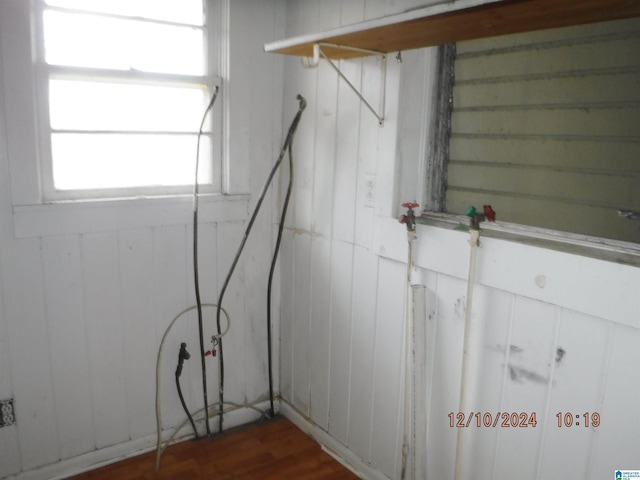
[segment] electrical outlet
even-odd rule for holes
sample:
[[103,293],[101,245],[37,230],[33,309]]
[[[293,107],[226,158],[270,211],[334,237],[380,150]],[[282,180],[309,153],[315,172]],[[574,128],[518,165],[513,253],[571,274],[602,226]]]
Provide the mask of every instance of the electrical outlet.
[[370,207],[374,207],[375,201],[375,175],[365,175],[365,197],[364,202],[365,206]]
[[0,428],[12,425],[16,423],[14,405],[14,399],[9,399],[0,401]]

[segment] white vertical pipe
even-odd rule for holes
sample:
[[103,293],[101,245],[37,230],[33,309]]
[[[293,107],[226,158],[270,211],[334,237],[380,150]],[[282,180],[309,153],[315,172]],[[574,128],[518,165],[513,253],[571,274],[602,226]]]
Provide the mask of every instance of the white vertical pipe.
[[[466,415],[467,391],[469,362],[469,351],[473,334],[472,314],[473,296],[475,282],[476,262],[477,250],[479,243],[480,230],[470,229],[470,254],[466,301],[462,367],[461,372],[461,382],[458,412],[462,412]],[[464,427],[457,429],[457,436],[455,460],[454,480],[460,480],[461,476],[463,438]]]
[[412,285],[413,307],[413,368],[412,421],[413,427],[411,455],[412,479],[426,479],[427,455],[427,410],[426,406],[427,392],[427,321],[426,298],[426,285]]
[[411,274],[413,261],[412,256],[412,246],[415,235],[414,231],[408,230],[408,258],[407,263],[405,321],[405,357],[404,368],[405,372],[404,383],[404,411],[403,434],[401,476],[401,480],[406,479],[407,469],[407,463],[410,445],[411,429],[411,388],[412,370],[411,366],[412,354],[412,345],[413,323],[411,297]]

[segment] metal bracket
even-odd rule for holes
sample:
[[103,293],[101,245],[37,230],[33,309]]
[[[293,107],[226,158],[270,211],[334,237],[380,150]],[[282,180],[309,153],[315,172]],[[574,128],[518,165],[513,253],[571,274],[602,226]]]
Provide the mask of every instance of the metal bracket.
[[[385,101],[386,81],[387,59],[387,55],[383,53],[375,51],[327,43],[314,43],[314,57],[303,57],[303,65],[306,67],[313,67],[317,66],[321,57],[325,59],[334,69],[338,74],[355,93],[365,105],[374,115],[378,120],[381,127],[384,123]],[[332,60],[323,52],[321,47],[329,47],[335,49],[341,49],[360,52],[370,55],[374,55],[380,58],[380,69],[381,81],[379,102],[379,106],[377,110],[367,101],[358,89],[342,72],[336,63]]]

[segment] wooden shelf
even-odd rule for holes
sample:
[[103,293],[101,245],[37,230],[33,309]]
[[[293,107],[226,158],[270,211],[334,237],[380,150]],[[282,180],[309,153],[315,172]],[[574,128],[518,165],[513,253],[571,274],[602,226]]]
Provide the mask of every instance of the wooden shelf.
[[455,0],[450,2],[339,28],[322,33],[297,37],[266,44],[264,48],[268,52],[307,57],[313,57],[313,45],[319,43],[325,55],[333,60],[361,57],[371,54],[367,52],[350,50],[329,46],[343,46],[383,53],[389,53],[479,38],[537,30],[620,19],[640,16],[640,0]]

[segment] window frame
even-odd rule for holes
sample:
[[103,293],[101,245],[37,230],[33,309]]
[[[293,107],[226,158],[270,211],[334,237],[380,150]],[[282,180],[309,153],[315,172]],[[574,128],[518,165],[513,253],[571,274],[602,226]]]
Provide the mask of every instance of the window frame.
[[[63,201],[86,201],[106,199],[167,196],[188,194],[193,191],[193,185],[150,186],[57,190],[54,185],[51,137],[52,133],[49,118],[49,79],[54,78],[86,80],[121,80],[125,83],[169,86],[192,85],[205,85],[210,94],[217,87],[222,87],[222,79],[219,75],[220,59],[219,61],[220,29],[216,28],[214,19],[220,17],[221,2],[214,0],[203,0],[204,12],[203,35],[205,58],[203,75],[157,73],[134,70],[123,71],[82,67],[50,65],[45,62],[43,12],[50,7],[42,0],[32,0],[31,14],[33,31],[32,36],[33,76],[35,84],[34,94],[38,153],[38,187],[41,203],[54,203]],[[203,194],[221,194],[225,183],[222,177],[224,172],[222,155],[224,150],[222,143],[225,137],[223,133],[222,107],[218,105],[209,115],[211,131],[204,133],[212,138],[212,156],[206,160],[212,163],[213,183],[201,183],[198,190]],[[194,149],[184,154],[195,156],[195,141]],[[194,124],[198,123],[201,119],[194,119]],[[55,6],[53,10],[61,10]]]
[[[417,197],[421,199],[421,207],[418,223],[440,226],[446,228],[455,228],[469,223],[466,216],[446,211],[446,198],[448,163],[449,157],[448,153],[451,130],[451,116],[453,108],[453,89],[455,70],[456,44],[434,46],[430,56],[435,68],[428,73],[429,80],[424,82],[425,88],[431,89],[430,98],[431,104],[425,108],[425,120],[426,134],[422,142],[426,145],[425,154],[420,157],[418,171],[425,171],[423,183],[419,188]],[[583,255],[627,264],[640,265],[640,243],[522,224],[500,221],[496,224],[483,223],[482,228],[485,235],[570,253],[577,253]]]

